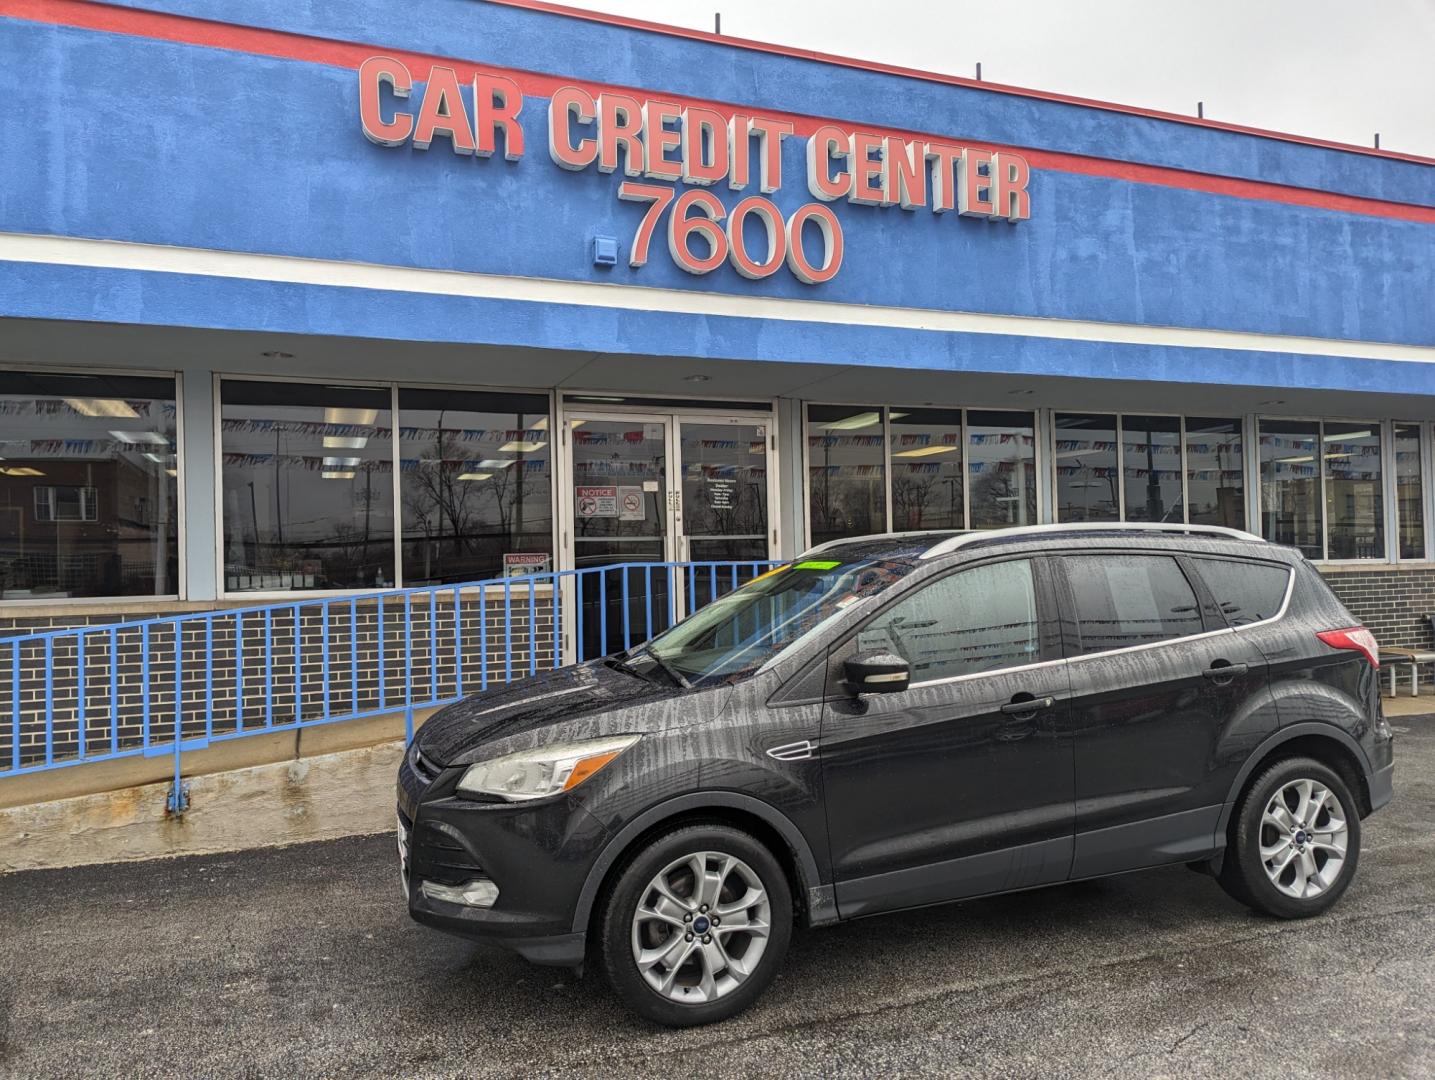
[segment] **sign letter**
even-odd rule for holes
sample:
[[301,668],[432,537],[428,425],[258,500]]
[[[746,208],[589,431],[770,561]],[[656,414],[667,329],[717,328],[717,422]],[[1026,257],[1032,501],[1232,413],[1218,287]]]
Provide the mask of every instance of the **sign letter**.
[[411,113],[395,112],[393,119],[387,122],[383,121],[380,101],[382,86],[388,85],[395,98],[408,98],[412,89],[412,77],[407,67],[397,60],[381,56],[367,59],[359,68],[359,91],[361,124],[365,135],[374,143],[384,146],[398,146],[404,143],[413,131],[413,119]]

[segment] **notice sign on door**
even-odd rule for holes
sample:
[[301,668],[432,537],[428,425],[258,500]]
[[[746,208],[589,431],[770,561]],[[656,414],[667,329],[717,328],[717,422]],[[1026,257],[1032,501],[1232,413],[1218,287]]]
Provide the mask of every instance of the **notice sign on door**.
[[642,488],[635,486],[623,486],[618,488],[619,521],[646,521],[646,510]]
[[724,510],[731,509],[734,504],[736,485],[736,481],[731,479],[710,479],[707,484],[710,505],[713,510]]
[[598,487],[587,487],[581,486],[576,488],[576,504],[578,518],[618,517],[618,489],[612,486]]

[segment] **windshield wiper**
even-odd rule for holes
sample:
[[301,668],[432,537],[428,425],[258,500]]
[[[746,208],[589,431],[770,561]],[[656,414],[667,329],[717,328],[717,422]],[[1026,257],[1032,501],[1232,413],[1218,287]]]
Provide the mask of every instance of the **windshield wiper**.
[[691,688],[691,683],[674,668],[649,648],[645,648],[638,652],[631,655],[635,658],[640,657],[650,660],[659,668],[678,686],[682,688]]
[[603,663],[611,669],[621,671],[635,677],[646,679],[646,675],[625,659],[626,653],[603,657]]

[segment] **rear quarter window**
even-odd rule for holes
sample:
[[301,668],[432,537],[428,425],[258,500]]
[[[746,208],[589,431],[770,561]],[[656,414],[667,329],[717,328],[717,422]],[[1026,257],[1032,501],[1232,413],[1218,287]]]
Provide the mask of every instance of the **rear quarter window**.
[[1229,625],[1238,627],[1273,618],[1279,613],[1288,590],[1291,573],[1290,568],[1270,564],[1221,559],[1199,558],[1194,560],[1201,576]]

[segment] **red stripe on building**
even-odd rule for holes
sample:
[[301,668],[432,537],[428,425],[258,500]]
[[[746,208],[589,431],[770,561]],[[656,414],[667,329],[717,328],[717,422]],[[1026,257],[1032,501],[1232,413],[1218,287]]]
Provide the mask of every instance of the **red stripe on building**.
[[[671,95],[653,88],[603,84],[446,57],[142,10],[80,0],[0,0],[0,16],[357,70],[364,60],[377,54],[393,57],[409,67],[417,81],[424,81],[433,65],[452,67],[465,82],[478,70],[512,78],[525,96],[548,98],[558,87],[576,85],[595,95],[605,90],[713,109],[726,115],[755,113],[793,123],[797,135],[808,136],[824,125],[966,146],[964,139],[944,134],[872,127],[838,119],[781,112],[758,106]],[[984,142],[973,145],[1021,153],[1035,168],[1334,211],[1435,224],[1435,208],[1166,167]],[[570,9],[533,0],[489,0],[499,3],[700,39],[856,66],[895,74],[1110,109],[1109,105],[982,83],[747,42]],[[1380,152],[1216,124],[1206,126],[1421,162],[1435,166],[1435,160]],[[1122,112],[1168,119],[1168,115],[1120,107]]]

